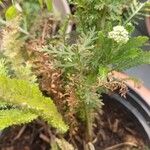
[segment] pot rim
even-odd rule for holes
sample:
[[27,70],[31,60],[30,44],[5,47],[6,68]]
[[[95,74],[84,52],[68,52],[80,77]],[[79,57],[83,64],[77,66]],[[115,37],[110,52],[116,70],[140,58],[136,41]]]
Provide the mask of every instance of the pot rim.
[[150,111],[149,112],[145,111],[146,106],[143,104],[142,103],[142,107],[139,103],[138,104],[136,99],[140,99],[139,100],[141,99],[135,95],[134,96],[134,91],[129,91],[131,92],[127,93],[128,100],[125,99],[127,98],[121,97],[118,93],[114,93],[110,95],[109,94],[110,98],[111,98],[119,103],[131,113],[136,119],[143,129],[144,133],[144,137],[146,138],[147,142],[146,142],[148,145],[149,147],[150,141],[150,131],[149,133],[150,129],[149,118],[150,116],[148,115]]
[[[61,15],[61,16],[63,19],[69,15],[71,14],[71,12],[69,4],[67,1],[68,0],[55,0],[51,1],[53,2],[54,11],[56,9]],[[72,30],[72,21],[69,21],[67,26],[66,33],[67,34],[69,34]]]
[[[150,107],[150,89],[149,89],[146,87],[141,83],[139,83],[137,87],[137,85],[135,85],[135,82],[131,80],[126,80],[125,82],[129,88],[130,88],[136,92],[140,97],[141,95],[141,97]],[[129,76],[126,74],[121,72],[113,71],[113,77],[119,79],[129,79]]]

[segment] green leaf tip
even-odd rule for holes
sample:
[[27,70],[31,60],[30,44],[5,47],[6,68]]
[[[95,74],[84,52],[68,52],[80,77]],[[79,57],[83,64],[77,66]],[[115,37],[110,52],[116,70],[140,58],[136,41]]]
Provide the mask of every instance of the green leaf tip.
[[29,111],[31,113],[40,117],[46,121],[48,122],[48,124],[55,128],[57,128],[61,133],[65,133],[68,129],[68,127],[64,122],[62,117],[60,113],[58,112],[56,107],[52,100],[49,98],[44,97],[36,84],[31,84],[30,82],[23,80],[15,79],[11,79],[8,77],[4,76],[0,76],[0,97],[2,97],[4,102],[6,102],[11,105],[21,109]]
[[13,5],[9,7],[6,11],[5,16],[6,20],[10,20],[16,18],[14,17],[18,16],[18,11],[15,6],[14,7]]
[[25,110],[25,111],[23,110],[15,109],[12,109],[8,110],[0,110],[0,130],[2,130],[7,127],[14,125],[28,123],[37,118],[38,117],[37,115]]

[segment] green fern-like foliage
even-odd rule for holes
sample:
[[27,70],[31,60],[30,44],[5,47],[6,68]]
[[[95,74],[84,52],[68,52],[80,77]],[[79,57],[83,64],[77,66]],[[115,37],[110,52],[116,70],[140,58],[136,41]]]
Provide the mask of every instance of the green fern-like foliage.
[[[43,96],[38,87],[38,86],[27,81],[23,80],[15,79],[11,79],[8,77],[4,76],[0,76],[0,97],[4,98],[0,100],[3,102],[5,102],[10,105],[10,104],[14,106],[23,110],[27,111],[26,116],[26,117],[33,113],[33,115],[31,115],[31,119],[29,116],[29,121],[30,121],[36,118],[36,116],[40,116],[41,117],[51,125],[56,128],[61,132],[63,133],[67,131],[68,128],[63,121],[61,116],[58,112],[54,104],[50,98],[47,98]],[[13,122],[11,123],[15,124],[23,123],[23,119],[25,124],[26,121],[27,123],[28,119],[27,117],[25,121],[25,115],[21,120],[21,116],[20,114],[20,119],[16,120],[14,118],[14,123]],[[10,120],[12,117],[12,120],[18,111],[14,111],[15,113],[10,116]],[[6,127],[11,124],[8,119],[7,121],[6,119]],[[4,114],[3,110],[2,112],[2,116]],[[7,112],[8,114],[10,113],[8,112]]]
[[1,58],[0,61],[0,75],[4,75],[7,76],[9,71],[8,72],[7,61],[5,58]]
[[34,114],[29,111],[26,110],[12,109],[9,110],[7,109],[3,110],[0,110],[0,130],[4,129],[5,128],[10,126],[15,125],[21,124],[28,123],[37,118],[39,116],[35,114]]
[[32,65],[27,62],[25,64],[20,66],[21,67],[15,67],[15,77],[18,79],[22,79],[28,81],[32,82],[30,83],[35,83],[37,80],[36,76],[33,74],[32,69]]
[[[119,44],[115,43],[112,39],[109,39],[107,35],[106,36],[103,32],[99,32],[99,37],[97,42],[100,43],[94,50],[94,55],[91,61],[92,68],[96,71],[99,67],[103,68],[103,66],[107,67],[109,71],[110,70],[115,70],[122,71],[138,65],[143,64],[149,64],[150,62],[150,52],[144,52],[141,47],[142,46],[148,41],[148,38],[143,36],[135,37],[130,38],[128,42],[125,44]],[[106,73],[108,73],[107,71]]]
[[20,29],[19,24],[20,26],[21,19],[19,16],[15,18],[6,22],[6,26],[3,28],[2,32],[3,34],[2,39],[1,50],[4,56],[6,57],[7,61],[8,62],[12,65],[11,66],[10,70],[15,74],[12,75],[19,79],[22,79],[30,81],[32,83],[36,82],[36,76],[34,75],[33,74],[31,70],[32,70],[32,66],[27,62],[26,57],[26,53],[23,47],[24,47],[25,42],[22,37],[21,39]]
[[2,31],[2,35],[1,50],[5,56],[12,60],[8,60],[11,61],[13,60],[14,62],[11,62],[15,64],[21,63],[23,62],[23,58],[21,52],[20,53],[22,46],[23,48],[23,41],[19,39],[20,34],[19,32],[20,18],[18,17],[12,20],[8,21],[7,22],[7,23],[5,27],[4,27]]
[[[77,100],[79,104],[77,111],[78,117],[84,121],[86,125],[87,129],[87,134],[91,137],[92,124],[94,119],[93,114],[98,108],[99,111],[103,104],[98,95],[97,90],[100,93],[107,92],[105,85],[100,83],[106,83],[108,78],[108,74],[115,70],[119,71],[123,71],[132,67],[136,66],[140,64],[150,64],[150,52],[143,52],[141,47],[149,38],[141,36],[132,38],[129,32],[127,36],[128,40],[124,43],[115,41],[115,38],[109,38],[109,30],[107,34],[106,31],[97,31],[91,30],[88,32],[80,34],[75,44],[69,45],[64,45],[63,40],[60,39],[56,44],[50,44],[48,49],[45,49],[54,57],[57,67],[61,68],[64,72],[65,80],[66,84],[70,84],[74,86],[77,97],[78,96]],[[128,29],[133,27],[129,24]],[[120,29],[120,26],[116,27]]]
[[6,102],[2,101],[0,101],[0,110],[6,108],[7,108],[8,104]]
[[44,97],[39,89],[37,84],[35,84],[36,78],[32,73],[31,68],[32,67],[29,63],[25,62],[26,60],[23,54],[23,48],[24,42],[20,36],[19,28],[19,24],[20,18],[16,18],[8,22],[7,26],[3,30],[3,36],[2,41],[1,50],[5,57],[5,58],[0,59],[0,87],[1,85],[0,92],[0,129],[3,129],[9,126],[14,125],[30,122],[38,117],[43,118],[50,125],[58,129],[62,133],[66,132],[68,128],[64,122],[56,107],[50,98]]
[[14,125],[31,122],[31,121],[35,119],[39,116],[41,117],[51,125],[56,128],[58,128],[61,132],[65,132],[67,130],[67,126],[65,124],[62,120],[62,117],[61,117],[51,99],[47,98],[44,97],[40,91],[37,85],[38,84],[31,84],[30,81],[21,80],[17,79],[11,79],[8,75],[8,69],[6,61],[3,57],[1,60],[0,58],[0,87],[1,85],[0,92],[0,129],[3,129],[9,126]]
[[123,9],[127,7],[128,5],[132,0],[70,0],[71,2],[75,4],[77,8],[76,15],[77,20],[78,24],[78,29],[80,29],[84,31],[85,32],[89,30],[91,28],[95,28],[96,30],[100,30],[105,29],[106,31],[108,27],[109,29],[109,24],[117,24],[121,21],[122,17],[121,16],[123,12]]
[[124,13],[124,17],[123,24],[125,25],[130,22],[135,23],[133,24],[138,24],[138,20],[143,19],[145,18],[143,17],[149,17],[150,15],[150,2],[146,1],[148,2],[144,2],[142,3],[137,0],[133,0],[133,1],[130,6],[127,10],[127,11],[128,12]]

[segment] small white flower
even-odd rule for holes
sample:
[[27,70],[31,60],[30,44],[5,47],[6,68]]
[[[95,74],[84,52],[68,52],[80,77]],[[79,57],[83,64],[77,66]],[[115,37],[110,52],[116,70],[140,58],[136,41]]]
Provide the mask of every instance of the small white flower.
[[118,43],[124,43],[124,44],[128,42],[129,38],[129,34],[127,30],[122,26],[115,26],[114,28],[113,26],[113,31],[109,32],[108,34],[108,38],[110,38],[117,42]]

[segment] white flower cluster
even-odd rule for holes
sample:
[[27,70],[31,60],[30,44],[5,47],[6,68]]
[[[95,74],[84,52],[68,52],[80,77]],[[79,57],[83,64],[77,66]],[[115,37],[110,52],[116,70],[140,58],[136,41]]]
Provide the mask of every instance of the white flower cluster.
[[109,38],[114,39],[114,41],[116,41],[118,43],[127,43],[127,42],[129,39],[129,34],[127,30],[122,26],[115,26],[114,28],[113,26],[113,31],[109,32],[108,35]]

